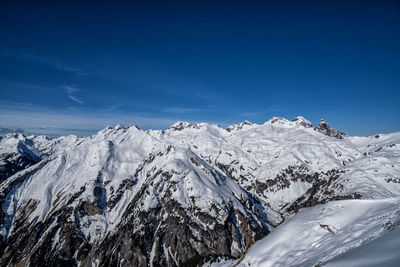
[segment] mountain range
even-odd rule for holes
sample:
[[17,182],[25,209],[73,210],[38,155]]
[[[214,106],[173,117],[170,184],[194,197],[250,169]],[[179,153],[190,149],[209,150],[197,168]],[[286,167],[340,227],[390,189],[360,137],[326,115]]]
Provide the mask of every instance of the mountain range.
[[275,117],[261,125],[246,121],[224,128],[216,124],[179,122],[164,130],[141,130],[136,125],[108,127],[89,137],[66,136],[54,138],[16,133],[6,134],[0,137],[0,266],[296,266],[364,266],[380,264],[395,266],[400,260],[397,252],[400,247],[400,132],[364,137],[349,136],[339,130],[333,129],[323,119],[317,127],[301,116],[291,120]]

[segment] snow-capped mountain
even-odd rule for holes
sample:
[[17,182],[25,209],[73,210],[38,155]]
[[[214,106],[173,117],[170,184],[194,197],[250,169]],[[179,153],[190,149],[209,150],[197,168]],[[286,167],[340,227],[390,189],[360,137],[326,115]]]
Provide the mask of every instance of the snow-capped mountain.
[[[25,136],[21,134],[10,134],[0,137],[0,187],[2,211],[0,215],[1,230],[0,243],[2,253],[0,265],[83,266],[192,266],[198,264],[264,264],[309,265],[326,263],[351,248],[360,246],[383,235],[389,226],[379,228],[379,223],[390,223],[381,218],[390,215],[391,230],[396,229],[400,189],[400,133],[396,133],[366,137],[351,137],[330,127],[323,119],[317,127],[303,117],[297,117],[291,121],[281,118],[273,118],[260,126],[247,121],[224,128],[214,124],[177,122],[168,129],[144,131],[135,126],[107,128],[94,135],[84,138],[70,136],[51,139],[44,136]],[[295,240],[287,237],[306,231],[311,237],[302,245],[305,249],[314,246],[310,253],[297,254],[303,261],[295,261]],[[369,220],[375,221],[352,236],[355,224],[366,225]],[[347,220],[339,218],[354,215],[353,209],[358,211],[356,218]],[[293,260],[279,262],[272,260],[278,257],[287,257]],[[341,209],[335,209],[336,205],[343,205]],[[298,225],[308,225],[306,229]],[[276,249],[283,246],[288,249]]]

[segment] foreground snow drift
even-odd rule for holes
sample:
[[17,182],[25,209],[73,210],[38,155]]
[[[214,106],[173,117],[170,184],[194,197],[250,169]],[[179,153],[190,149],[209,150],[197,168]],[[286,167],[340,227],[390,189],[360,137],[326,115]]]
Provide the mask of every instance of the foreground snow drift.
[[331,260],[327,262],[326,266],[331,267],[351,266],[354,267],[372,267],[377,266],[384,267],[399,266],[400,262],[400,229],[396,229],[392,231],[384,233],[383,235],[376,239],[370,242],[366,242],[359,247],[354,248]]
[[[373,266],[381,262],[390,264],[400,259],[397,253],[400,249],[399,232],[396,228],[400,223],[400,197],[378,200],[353,200],[333,201],[323,205],[303,209],[297,214],[290,218],[270,234],[255,244],[241,261],[239,266],[314,266],[328,262],[328,266]],[[368,253],[376,248],[381,248],[379,252],[375,251],[374,258]],[[218,264],[223,266],[224,262]]]

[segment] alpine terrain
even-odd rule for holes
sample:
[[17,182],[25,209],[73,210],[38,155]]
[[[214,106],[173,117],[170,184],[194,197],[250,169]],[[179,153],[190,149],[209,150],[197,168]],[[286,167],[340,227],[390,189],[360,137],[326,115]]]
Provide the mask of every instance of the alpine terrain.
[[6,134],[0,137],[0,266],[7,266],[292,266],[364,266],[373,265],[400,266],[400,132],[364,137],[353,137],[332,128],[323,119],[317,127],[301,116],[291,120],[275,117],[261,125],[251,123],[247,121],[224,128],[214,124],[178,122],[165,130],[142,130],[135,126],[107,128],[91,136],[85,137],[69,136],[54,138],[43,136],[27,136],[22,133]]

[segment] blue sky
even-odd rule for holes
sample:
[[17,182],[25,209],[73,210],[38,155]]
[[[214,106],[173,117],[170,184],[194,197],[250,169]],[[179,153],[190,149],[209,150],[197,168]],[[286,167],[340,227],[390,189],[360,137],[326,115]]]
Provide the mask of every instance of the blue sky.
[[0,127],[20,127],[38,133],[62,134],[73,133],[84,135],[117,123],[137,125],[142,128],[164,129],[177,120],[204,121],[226,125],[246,120],[262,124],[274,115],[290,119],[300,114],[316,124],[323,117],[334,127],[353,135],[369,135],[400,130],[400,5],[398,1],[231,1],[169,1],[164,3],[152,1],[112,2],[55,1],[48,3],[37,1],[2,1],[0,5]]

